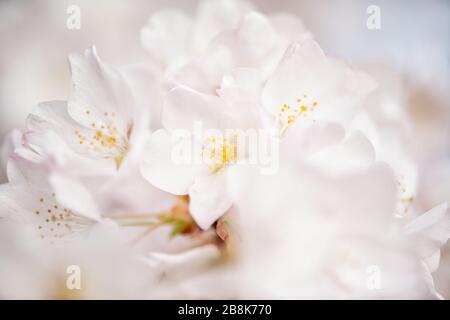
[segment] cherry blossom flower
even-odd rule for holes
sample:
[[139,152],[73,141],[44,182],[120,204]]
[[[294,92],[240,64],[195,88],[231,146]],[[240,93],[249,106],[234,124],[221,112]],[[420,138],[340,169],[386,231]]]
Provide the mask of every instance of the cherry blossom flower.
[[[165,129],[156,131],[152,136],[149,142],[147,155],[141,169],[143,175],[150,183],[163,190],[178,195],[189,195],[190,203],[190,212],[199,226],[204,229],[208,229],[232,204],[224,192],[227,167],[233,164],[237,161],[238,154],[233,135],[227,136],[224,131],[228,128],[234,128],[233,124],[237,119],[226,113],[223,102],[219,97],[200,93],[184,87],[179,87],[171,90],[168,94],[163,111],[163,122]],[[192,144],[187,151],[194,151],[185,163],[177,163],[172,155],[174,149],[187,143]],[[196,122],[200,123],[206,129],[215,129],[212,135],[200,136],[195,135],[193,131]],[[176,138],[176,131],[183,128],[188,135]],[[182,112],[183,107],[192,109],[187,113]]]
[[100,212],[94,200],[89,193],[83,192],[85,190],[76,185],[72,185],[72,192],[75,193],[79,202],[72,207],[67,207],[61,204],[57,194],[48,181],[48,169],[42,166],[39,162],[35,162],[16,156],[9,160],[7,170],[8,174],[9,184],[3,185],[0,196],[0,203],[2,216],[14,220],[23,222],[31,225],[35,227],[36,238],[41,238],[51,243],[55,243],[73,236],[78,236],[85,231],[96,222],[101,220]]
[[143,105],[139,93],[135,92],[130,79],[132,72],[125,73],[107,65],[100,61],[94,48],[88,50],[82,55],[72,55],[70,59],[72,78],[72,91],[68,102],[54,102],[44,103],[38,106],[28,119],[28,129],[34,131],[50,130],[54,131],[73,149],[79,153],[93,158],[111,160],[119,168],[132,147],[147,130],[150,110],[147,105]]
[[155,62],[163,68],[173,68],[187,61],[190,57],[204,52],[213,38],[219,33],[224,30],[235,27],[243,15],[251,10],[253,6],[246,1],[226,0],[213,1],[203,1],[200,5],[194,20],[182,11],[173,9],[158,11],[150,17],[147,24],[141,31],[141,41]]
[[366,74],[351,68],[342,62],[325,56],[323,52],[316,42],[311,40],[306,40],[291,45],[276,70],[269,78],[263,89],[262,98],[262,103],[273,119],[274,126],[283,134],[288,128],[298,121],[305,121],[309,123],[316,121],[322,121],[335,122],[346,126],[355,114],[355,110],[361,102],[376,86],[375,82]]

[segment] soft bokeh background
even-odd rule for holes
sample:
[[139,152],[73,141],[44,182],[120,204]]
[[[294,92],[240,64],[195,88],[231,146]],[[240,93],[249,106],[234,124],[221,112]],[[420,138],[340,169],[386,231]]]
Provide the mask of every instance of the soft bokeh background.
[[[377,1],[345,0],[340,1],[328,0],[254,0],[254,4],[264,13],[283,11],[298,15],[328,54],[348,60],[369,72],[380,80],[381,88],[387,89],[401,102],[413,121],[413,133],[410,138],[421,173],[422,198],[431,206],[450,198],[450,1],[444,0],[420,1],[393,0]],[[72,52],[79,52],[94,44],[105,61],[116,64],[144,62],[149,59],[139,41],[139,32],[151,13],[163,8],[176,7],[194,15],[198,2],[194,0],[177,1],[173,0],[31,0],[27,1],[3,0],[0,4],[0,140],[13,128],[23,128],[26,116],[34,105],[42,101],[67,98],[70,77],[66,55]],[[81,7],[81,30],[70,30],[66,29],[67,7],[75,3]],[[366,8],[373,4],[381,7],[381,30],[368,30],[366,26],[367,15]],[[450,283],[450,271],[442,268],[437,272],[445,285]],[[449,245],[442,258],[446,265],[450,265]],[[450,288],[445,286],[437,289],[450,298]],[[4,171],[0,169],[0,183],[5,181]]]

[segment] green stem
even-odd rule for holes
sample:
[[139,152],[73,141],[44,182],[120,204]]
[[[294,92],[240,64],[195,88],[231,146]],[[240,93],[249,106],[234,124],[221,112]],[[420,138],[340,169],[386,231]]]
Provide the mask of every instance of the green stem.
[[137,221],[133,222],[119,222],[120,225],[124,227],[141,226],[149,226],[158,225],[159,223],[160,222],[150,221]]

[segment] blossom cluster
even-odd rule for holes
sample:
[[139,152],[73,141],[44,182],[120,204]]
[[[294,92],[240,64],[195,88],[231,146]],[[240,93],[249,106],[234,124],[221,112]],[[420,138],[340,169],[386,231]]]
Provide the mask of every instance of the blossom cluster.
[[[402,143],[404,123],[399,122],[388,128],[383,114],[372,111],[383,104],[376,79],[346,62],[326,55],[302,21],[288,13],[263,14],[246,1],[204,1],[193,18],[175,8],[153,13],[141,31],[141,41],[151,60],[146,64],[115,66],[102,61],[95,47],[70,55],[71,91],[66,101],[46,101],[36,106],[26,120],[26,130],[10,132],[1,150],[9,182],[0,186],[0,233],[4,239],[22,238],[9,244],[9,251],[23,255],[6,269],[23,275],[23,290],[8,281],[8,272],[0,270],[0,297],[84,298],[439,298],[432,274],[439,266],[440,250],[450,236],[450,212],[444,200],[424,211],[414,201],[418,190],[416,162]],[[82,289],[72,290],[66,287],[66,266],[80,265]]]

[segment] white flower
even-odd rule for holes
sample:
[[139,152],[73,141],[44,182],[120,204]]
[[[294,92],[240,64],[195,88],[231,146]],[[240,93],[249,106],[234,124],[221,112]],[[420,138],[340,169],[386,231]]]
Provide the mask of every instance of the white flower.
[[[236,143],[233,136],[224,135],[227,128],[236,128],[237,119],[228,113],[223,100],[216,96],[199,93],[184,87],[178,87],[168,92],[163,111],[163,124],[166,129],[156,131],[151,137],[148,147],[148,153],[141,168],[142,175],[151,183],[162,190],[178,195],[189,194],[190,204],[190,212],[199,226],[204,229],[208,228],[223,214],[230,208],[231,203],[225,191],[225,181],[227,168],[236,162],[238,156]],[[188,145],[187,151],[192,153],[185,163],[178,163],[174,157],[174,150],[183,146]],[[196,135],[194,131],[196,122],[202,125],[205,130],[213,128],[216,135]],[[186,136],[177,136],[176,132],[181,129],[189,134]]]
[[306,31],[301,21],[294,16],[284,13],[273,14],[266,16],[255,11],[251,5],[244,1],[217,1],[213,2],[205,1],[200,6],[195,20],[193,20],[179,10],[167,10],[156,13],[150,17],[148,25],[141,30],[141,41],[152,57],[165,71],[167,79],[172,87],[179,85],[185,85],[201,92],[214,94],[220,85],[223,77],[232,74],[237,68],[256,68],[265,77],[275,68],[289,44],[294,41],[300,41],[312,37],[310,33]]
[[440,248],[447,242],[450,237],[450,214],[447,203],[444,203],[424,213],[408,223],[403,227],[403,231],[414,238],[418,243],[417,248],[421,256],[426,262],[431,272],[435,271],[439,267],[440,252]]
[[436,291],[434,282],[431,273],[435,272],[438,268],[440,263],[441,248],[445,245],[450,237],[450,214],[447,203],[444,203],[424,213],[405,225],[403,228],[403,232],[412,237],[412,238],[415,243],[417,252],[423,261],[424,269],[430,290],[435,296],[442,298],[440,294]]
[[26,138],[28,146],[32,149],[37,150],[46,161],[53,164],[53,170],[50,174],[61,178],[52,177],[51,182],[55,188],[59,189],[61,200],[66,201],[66,205],[79,202],[76,194],[71,191],[74,185],[95,197],[104,214],[111,216],[118,212],[139,213],[151,213],[163,211],[173,205],[173,199],[167,194],[148,185],[138,172],[142,148],[152,128],[158,128],[160,120],[155,121],[151,118],[159,116],[162,90],[158,74],[149,69],[135,66],[116,68],[103,63],[98,57],[94,48],[88,50],[82,55],[71,55],[70,62],[72,77],[72,90],[67,102],[61,101],[41,103],[28,118]]
[[178,66],[187,61],[191,56],[203,53],[212,39],[223,30],[235,27],[243,14],[251,10],[252,6],[247,1],[227,0],[220,0],[216,1],[203,1],[200,5],[194,20],[181,11],[173,9],[168,10],[164,10],[157,12],[150,17],[147,24],[141,31],[141,40],[142,44],[147,50],[155,62],[164,68]]
[[[50,130],[56,132],[68,146],[80,154],[96,159],[112,161],[119,168],[126,157],[145,135],[149,129],[152,98],[157,98],[151,95],[156,94],[152,88],[151,75],[145,74],[145,70],[141,71],[132,68],[120,70],[105,64],[99,60],[95,48],[87,50],[83,55],[71,55],[70,62],[72,77],[72,89],[68,102],[59,101],[43,103],[36,108],[29,117],[27,123],[29,130],[34,131]],[[138,81],[149,80],[148,91],[141,92],[142,86],[137,85]]]
[[276,67],[290,43],[307,39],[312,37],[304,28],[301,22],[289,16],[281,15],[274,17],[268,17],[256,12],[251,12],[243,16],[236,27],[219,33],[211,42],[206,52],[196,58],[189,61],[180,67],[169,80],[175,85],[185,85],[201,92],[215,94],[225,76],[232,75],[235,70],[243,68],[256,70],[264,80]]
[[362,109],[361,107],[352,122],[350,130],[358,130],[364,132],[373,145],[378,159],[389,163],[395,173],[399,185],[398,200],[396,215],[400,217],[407,217],[415,214],[417,209],[417,199],[419,172],[419,160],[414,156],[413,147],[415,131],[411,118],[407,111],[408,106],[405,100],[405,87],[397,75],[382,66],[376,65],[376,70],[370,69],[371,75],[375,76],[380,87],[367,98]]
[[44,239],[52,244],[71,236],[78,236],[96,222],[101,220],[100,212],[93,198],[79,186],[74,184],[70,185],[72,191],[79,202],[71,202],[74,207],[67,207],[62,204],[57,194],[48,181],[48,169],[40,163],[31,161],[15,155],[8,163],[7,168],[9,183],[2,186],[0,196],[1,216],[17,221],[32,225],[35,230],[36,237]]
[[300,121],[305,121],[309,123],[316,121],[336,122],[346,127],[355,114],[355,109],[364,97],[375,88],[376,84],[368,75],[352,69],[342,62],[326,57],[317,43],[311,40],[306,40],[291,45],[276,70],[269,78],[263,90],[262,97],[262,103],[273,119],[274,126],[283,134],[287,128]]

